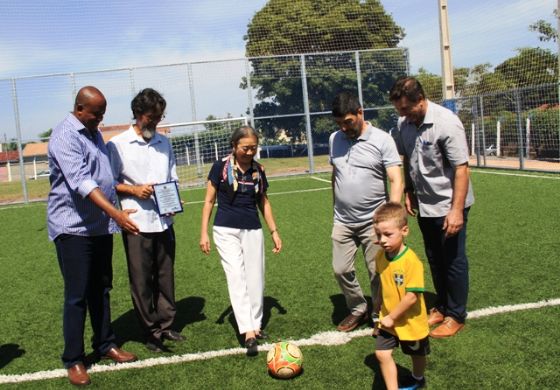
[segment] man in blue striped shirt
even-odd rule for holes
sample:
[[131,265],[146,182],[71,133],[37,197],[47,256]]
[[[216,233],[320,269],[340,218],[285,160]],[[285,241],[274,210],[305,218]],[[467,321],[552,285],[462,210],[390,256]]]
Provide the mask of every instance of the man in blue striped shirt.
[[138,227],[128,216],[135,210],[120,210],[115,207],[116,197],[113,178],[107,150],[98,128],[106,109],[106,98],[97,88],[89,86],[80,89],[76,97],[74,109],[53,131],[48,148],[51,190],[48,197],[47,217],[49,238],[54,241],[59,264],[64,281],[64,300],[63,331],[65,344],[62,360],[67,369],[70,382],[75,385],[86,385],[91,382],[84,364],[84,326],[88,308],[93,331],[92,347],[99,357],[109,358],[117,362],[127,362],[136,360],[136,356],[118,348],[110,324],[110,303],[109,292],[112,287],[112,233],[120,231],[118,226],[132,234],[138,234]]

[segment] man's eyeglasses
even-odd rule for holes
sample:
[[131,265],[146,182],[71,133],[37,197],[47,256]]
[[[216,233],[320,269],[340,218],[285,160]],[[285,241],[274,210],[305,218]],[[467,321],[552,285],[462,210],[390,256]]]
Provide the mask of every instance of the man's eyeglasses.
[[158,123],[165,118],[165,114],[162,114],[158,116],[156,116],[152,114],[143,114],[142,116],[150,123]]

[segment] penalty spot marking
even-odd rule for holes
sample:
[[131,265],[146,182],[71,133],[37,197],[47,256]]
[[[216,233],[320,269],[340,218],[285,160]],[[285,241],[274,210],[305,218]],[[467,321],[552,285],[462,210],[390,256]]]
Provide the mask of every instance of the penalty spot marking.
[[[167,357],[151,358],[130,363],[102,365],[93,365],[87,372],[96,373],[143,368],[211,359],[219,357],[246,354],[246,348],[232,348],[222,350],[193,353]],[[322,332],[305,339],[289,341],[298,346],[333,346],[346,344],[355,338],[371,336],[371,328],[346,333],[335,331]],[[560,305],[560,298],[538,302],[485,308],[469,312],[468,318],[473,319],[524,310],[536,309]],[[0,375],[0,384],[25,382],[67,377],[66,369],[57,369],[48,371],[42,371],[17,375]],[[273,344],[263,344],[258,347],[259,351],[268,351]]]

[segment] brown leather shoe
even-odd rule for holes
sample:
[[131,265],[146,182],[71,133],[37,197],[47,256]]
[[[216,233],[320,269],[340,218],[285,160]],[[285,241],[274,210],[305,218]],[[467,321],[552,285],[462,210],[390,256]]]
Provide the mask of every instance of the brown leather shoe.
[[79,363],[74,365],[67,369],[68,377],[71,384],[77,386],[83,386],[88,385],[91,383],[89,375],[83,363]]
[[464,326],[464,324],[460,323],[451,317],[447,316],[444,320],[442,324],[430,332],[430,337],[435,338],[444,338],[453,336],[459,332]]
[[341,321],[337,327],[337,331],[347,332],[351,331],[366,320],[367,318],[367,313],[368,312],[357,315],[349,314],[342,322]]
[[432,308],[429,312],[428,325],[431,326],[441,323],[444,321],[444,315],[435,308]]
[[136,361],[137,359],[136,355],[133,354],[120,349],[116,347],[112,347],[103,357],[103,359],[110,359],[117,363],[124,363]]

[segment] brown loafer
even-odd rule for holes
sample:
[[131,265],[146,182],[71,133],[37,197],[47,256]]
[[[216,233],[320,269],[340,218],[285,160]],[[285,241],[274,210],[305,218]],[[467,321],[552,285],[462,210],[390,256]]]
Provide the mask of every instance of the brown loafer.
[[435,338],[444,338],[453,336],[463,329],[464,325],[463,323],[460,323],[451,317],[445,317],[445,318],[442,324],[430,332],[430,337]]
[[89,375],[83,363],[79,363],[74,365],[67,369],[68,377],[71,384],[77,386],[83,386],[88,385],[91,383]]
[[137,359],[136,355],[133,354],[120,349],[116,347],[112,347],[103,357],[103,359],[110,359],[117,363],[124,363],[136,361]]
[[346,317],[337,327],[337,331],[347,332],[351,331],[357,327],[359,325],[364,322],[367,317],[367,313],[361,313],[363,314],[355,315],[351,314]]
[[435,308],[432,308],[429,312],[428,323],[429,327],[443,322],[444,320],[444,315],[439,311]]

